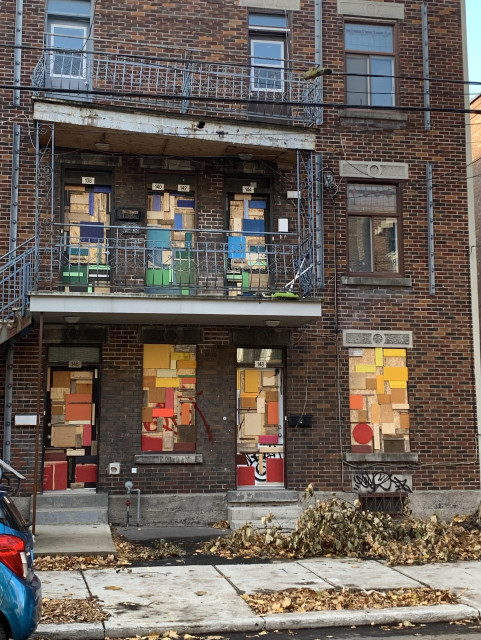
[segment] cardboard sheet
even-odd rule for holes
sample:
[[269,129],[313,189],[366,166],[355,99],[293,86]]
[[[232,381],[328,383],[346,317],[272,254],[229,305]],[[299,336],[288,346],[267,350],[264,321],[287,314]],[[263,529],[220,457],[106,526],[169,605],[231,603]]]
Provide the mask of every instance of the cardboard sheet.
[[244,423],[243,426],[243,432],[245,436],[256,436],[262,434],[262,415],[257,413],[245,413],[243,416]]

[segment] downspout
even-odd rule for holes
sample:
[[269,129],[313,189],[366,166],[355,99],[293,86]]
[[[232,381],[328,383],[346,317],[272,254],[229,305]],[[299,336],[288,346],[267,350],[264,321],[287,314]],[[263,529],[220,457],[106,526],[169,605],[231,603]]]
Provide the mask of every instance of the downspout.
[[[322,42],[322,0],[315,0],[315,4],[314,8],[315,12],[315,63],[318,68],[321,69],[323,65],[322,63],[323,59]],[[315,82],[319,83],[319,102],[323,103],[323,76],[316,78]],[[323,124],[323,109],[318,107],[316,120],[315,122],[318,126]]]
[[7,344],[6,353],[5,393],[4,414],[4,434],[3,455],[3,459],[7,464],[11,464],[11,443],[13,412],[13,379],[14,357],[14,341],[10,340]]
[[[9,252],[15,251],[17,246],[18,224],[18,200],[20,157],[20,125],[16,122],[13,126],[12,172],[11,180],[10,230],[9,243]],[[23,0],[16,0],[15,33],[14,64],[14,87],[19,87],[21,85],[22,55],[23,8]],[[13,95],[13,106],[20,106],[20,89],[14,88]]]
[[[466,155],[467,173],[467,185],[470,261],[471,293],[473,340],[473,350],[476,404],[477,432],[477,454],[480,467],[480,484],[481,482],[481,460],[480,456],[481,440],[481,351],[479,317],[478,279],[477,268],[477,254],[475,224],[475,211],[473,177],[472,152],[470,118],[470,113],[466,112],[465,119]],[[467,44],[466,21],[465,0],[461,4],[463,60],[463,78],[468,79],[467,56]],[[465,92],[465,109],[469,110],[470,104],[468,92]]]

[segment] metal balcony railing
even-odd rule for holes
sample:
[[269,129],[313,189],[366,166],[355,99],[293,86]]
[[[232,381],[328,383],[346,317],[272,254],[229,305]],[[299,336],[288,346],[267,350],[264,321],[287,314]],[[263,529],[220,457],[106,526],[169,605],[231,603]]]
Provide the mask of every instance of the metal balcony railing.
[[275,242],[276,233],[257,236],[210,230],[177,230],[129,225],[121,227],[109,227],[88,222],[74,225],[54,225],[40,240],[40,256],[38,278],[38,289],[72,292],[87,292],[107,294],[124,293],[136,293],[166,295],[269,296],[277,292],[299,293],[299,271],[310,267],[299,262],[299,251],[295,235],[291,236],[293,244]]
[[33,73],[32,83],[42,94],[42,89],[61,93],[63,98],[81,99],[96,102],[132,103],[161,108],[180,113],[220,115],[246,119],[269,119],[301,125],[313,125],[320,116],[321,88],[320,80],[304,81],[302,74],[309,65],[296,63],[286,60],[282,70],[265,69],[265,73],[255,73],[249,65],[215,62],[206,62],[202,60],[146,57],[128,54],[99,52],[81,52],[77,50],[45,49]]
[[5,322],[13,320],[16,315],[24,316],[28,306],[28,296],[34,287],[35,275],[35,243],[33,237],[17,247],[17,249],[6,254],[0,258],[0,321]]

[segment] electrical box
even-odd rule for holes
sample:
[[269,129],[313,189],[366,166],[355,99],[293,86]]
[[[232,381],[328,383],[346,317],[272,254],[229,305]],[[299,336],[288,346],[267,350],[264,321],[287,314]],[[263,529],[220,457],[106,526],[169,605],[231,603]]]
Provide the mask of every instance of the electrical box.
[[120,463],[118,462],[113,462],[108,464],[108,471],[109,475],[119,475],[120,473]]

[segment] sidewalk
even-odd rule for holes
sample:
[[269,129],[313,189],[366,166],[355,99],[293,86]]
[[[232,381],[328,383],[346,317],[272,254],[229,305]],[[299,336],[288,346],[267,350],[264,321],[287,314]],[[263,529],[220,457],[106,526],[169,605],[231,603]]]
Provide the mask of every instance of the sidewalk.
[[[476,561],[416,566],[387,567],[379,562],[350,559],[317,558],[304,560],[263,564],[227,564],[193,565],[93,570],[66,572],[38,572],[43,584],[43,596],[50,598],[86,598],[90,595],[97,597],[105,610],[111,613],[111,618],[102,624],[39,625],[35,636],[54,640],[82,638],[83,640],[110,637],[129,637],[159,633],[173,629],[180,633],[203,634],[284,629],[394,624],[401,622],[426,623],[478,618],[481,614],[481,562]],[[276,591],[291,587],[307,587],[320,590],[335,587],[345,587],[379,590],[426,587],[452,590],[461,595],[461,604],[402,608],[292,613],[258,616],[253,613],[239,594],[265,590]]]

